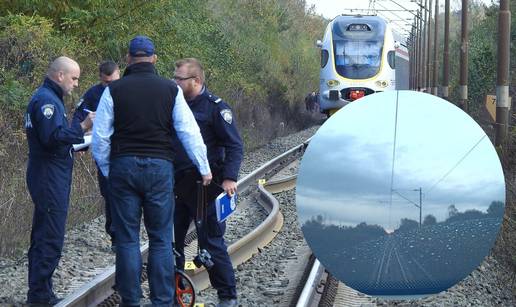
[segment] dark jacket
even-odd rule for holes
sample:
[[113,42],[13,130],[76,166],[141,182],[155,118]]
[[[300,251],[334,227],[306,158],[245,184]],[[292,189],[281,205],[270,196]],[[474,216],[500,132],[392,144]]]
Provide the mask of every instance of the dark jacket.
[[87,90],[81,98],[75,111],[73,117],[72,122],[76,122],[80,123],[87,117],[88,113],[85,109],[95,112],[96,111],[101,97],[104,90],[105,90],[105,86],[100,83],[93,86]]
[[113,99],[114,124],[114,132],[111,138],[111,159],[118,156],[143,156],[174,160],[172,138],[174,134],[172,113],[178,91],[177,86],[174,82],[158,76],[152,63],[143,62],[130,65],[125,72],[123,78],[113,82],[109,85],[110,93]]
[[[217,96],[213,95],[205,88],[201,94],[191,101],[187,101],[200,128],[203,140],[207,147],[208,159],[214,178],[220,178],[220,180],[229,179],[237,181],[239,169],[243,158],[243,142],[238,132],[235,120],[229,105]],[[176,139],[175,143],[177,148],[176,160],[174,164],[177,170],[194,167],[188,157],[180,142]]]
[[62,90],[58,84],[46,77],[42,85],[33,95],[28,105],[25,117],[25,126],[29,148],[29,157],[71,158],[71,144],[82,143],[84,134],[79,123],[74,123],[70,126],[67,119],[65,107],[63,103],[63,94]]

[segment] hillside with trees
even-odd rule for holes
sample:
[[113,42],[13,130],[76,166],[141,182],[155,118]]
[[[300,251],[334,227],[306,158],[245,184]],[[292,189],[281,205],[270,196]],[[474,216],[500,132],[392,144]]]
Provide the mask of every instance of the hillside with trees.
[[[222,1],[178,0],[136,1],[112,0],[76,1],[36,0],[32,1],[0,1],[0,139],[0,164],[2,171],[0,175],[0,255],[14,255],[26,250],[29,236],[33,206],[26,189],[25,178],[27,150],[23,121],[26,106],[33,92],[42,81],[49,63],[58,56],[65,55],[77,60],[81,67],[79,89],[66,99],[66,108],[72,113],[81,95],[97,81],[98,64],[104,60],[115,60],[124,70],[128,41],[139,33],[153,38],[158,56],[157,69],[161,76],[172,77],[174,61],[184,57],[200,58],[207,72],[207,84],[210,90],[232,105],[247,150],[256,147],[279,135],[299,130],[314,123],[309,116],[303,113],[305,94],[318,87],[318,50],[314,44],[324,30],[325,20],[305,9],[305,1],[293,0],[272,1],[226,0]],[[89,154],[76,156],[68,223],[69,227],[96,217],[103,211],[96,184],[95,168]]]

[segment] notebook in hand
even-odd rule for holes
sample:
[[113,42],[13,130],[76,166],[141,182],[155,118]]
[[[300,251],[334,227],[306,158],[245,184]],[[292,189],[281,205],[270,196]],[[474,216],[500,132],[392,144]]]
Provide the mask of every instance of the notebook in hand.
[[216,198],[215,202],[217,218],[218,221],[221,222],[227,219],[236,209],[236,205],[237,195],[235,194],[231,197],[226,193],[222,193]]

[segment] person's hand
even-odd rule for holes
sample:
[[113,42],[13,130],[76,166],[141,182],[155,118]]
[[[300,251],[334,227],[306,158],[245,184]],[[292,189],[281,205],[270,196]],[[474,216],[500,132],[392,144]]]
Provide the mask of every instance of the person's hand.
[[211,172],[206,175],[202,175],[202,181],[204,186],[208,186],[210,183],[212,179],[212,175]]
[[86,131],[92,128],[94,119],[95,119],[95,112],[92,112],[88,114],[88,115],[85,119],[85,120],[80,123],[82,124],[80,124],[83,131]]
[[222,184],[222,187],[227,194],[232,197],[236,192],[237,190],[237,183],[234,181],[229,179],[225,179]]

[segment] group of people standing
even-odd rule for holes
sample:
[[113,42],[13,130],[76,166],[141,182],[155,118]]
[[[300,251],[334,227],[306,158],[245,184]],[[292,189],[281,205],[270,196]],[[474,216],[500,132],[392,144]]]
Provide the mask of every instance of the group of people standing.
[[[183,269],[185,236],[189,225],[195,217],[195,204],[189,204],[187,198],[176,201],[174,187],[179,188],[178,182],[186,180],[200,181],[205,187],[214,181],[229,195],[236,194],[238,173],[243,156],[243,144],[237,129],[231,108],[220,98],[210,93],[205,84],[204,70],[199,61],[193,58],[176,61],[172,80],[159,76],[155,68],[157,57],[152,40],[145,36],[137,36],[130,41],[127,59],[128,65],[121,79],[118,66],[113,62],[104,62],[99,67],[100,83],[89,89],[82,97],[70,124],[67,119],[63,96],[71,93],[78,84],[81,69],[75,61],[66,57],[59,57],[51,63],[44,81],[32,97],[25,116],[25,125],[29,147],[27,183],[34,207],[31,243],[28,254],[29,267],[27,303],[34,306],[52,306],[60,300],[53,292],[52,277],[61,256],[72,177],[73,157],[73,144],[83,143],[85,134],[92,134],[92,154],[97,165],[99,186],[106,205],[106,230],[112,241],[112,248],[116,255],[116,288],[122,299],[121,306],[139,306],[142,295],[140,284],[142,261],[139,248],[139,235],[142,212],[149,241],[149,252],[147,269],[150,291],[150,299],[153,306],[173,306],[177,304],[175,297],[175,268]],[[214,265],[208,269],[211,284],[218,290],[219,306],[237,306],[235,275],[224,240],[225,224],[217,220],[213,199],[207,205],[206,223],[202,224],[203,235],[199,236],[200,244],[209,252]],[[173,246],[175,232],[175,247],[180,256],[174,259]]]

